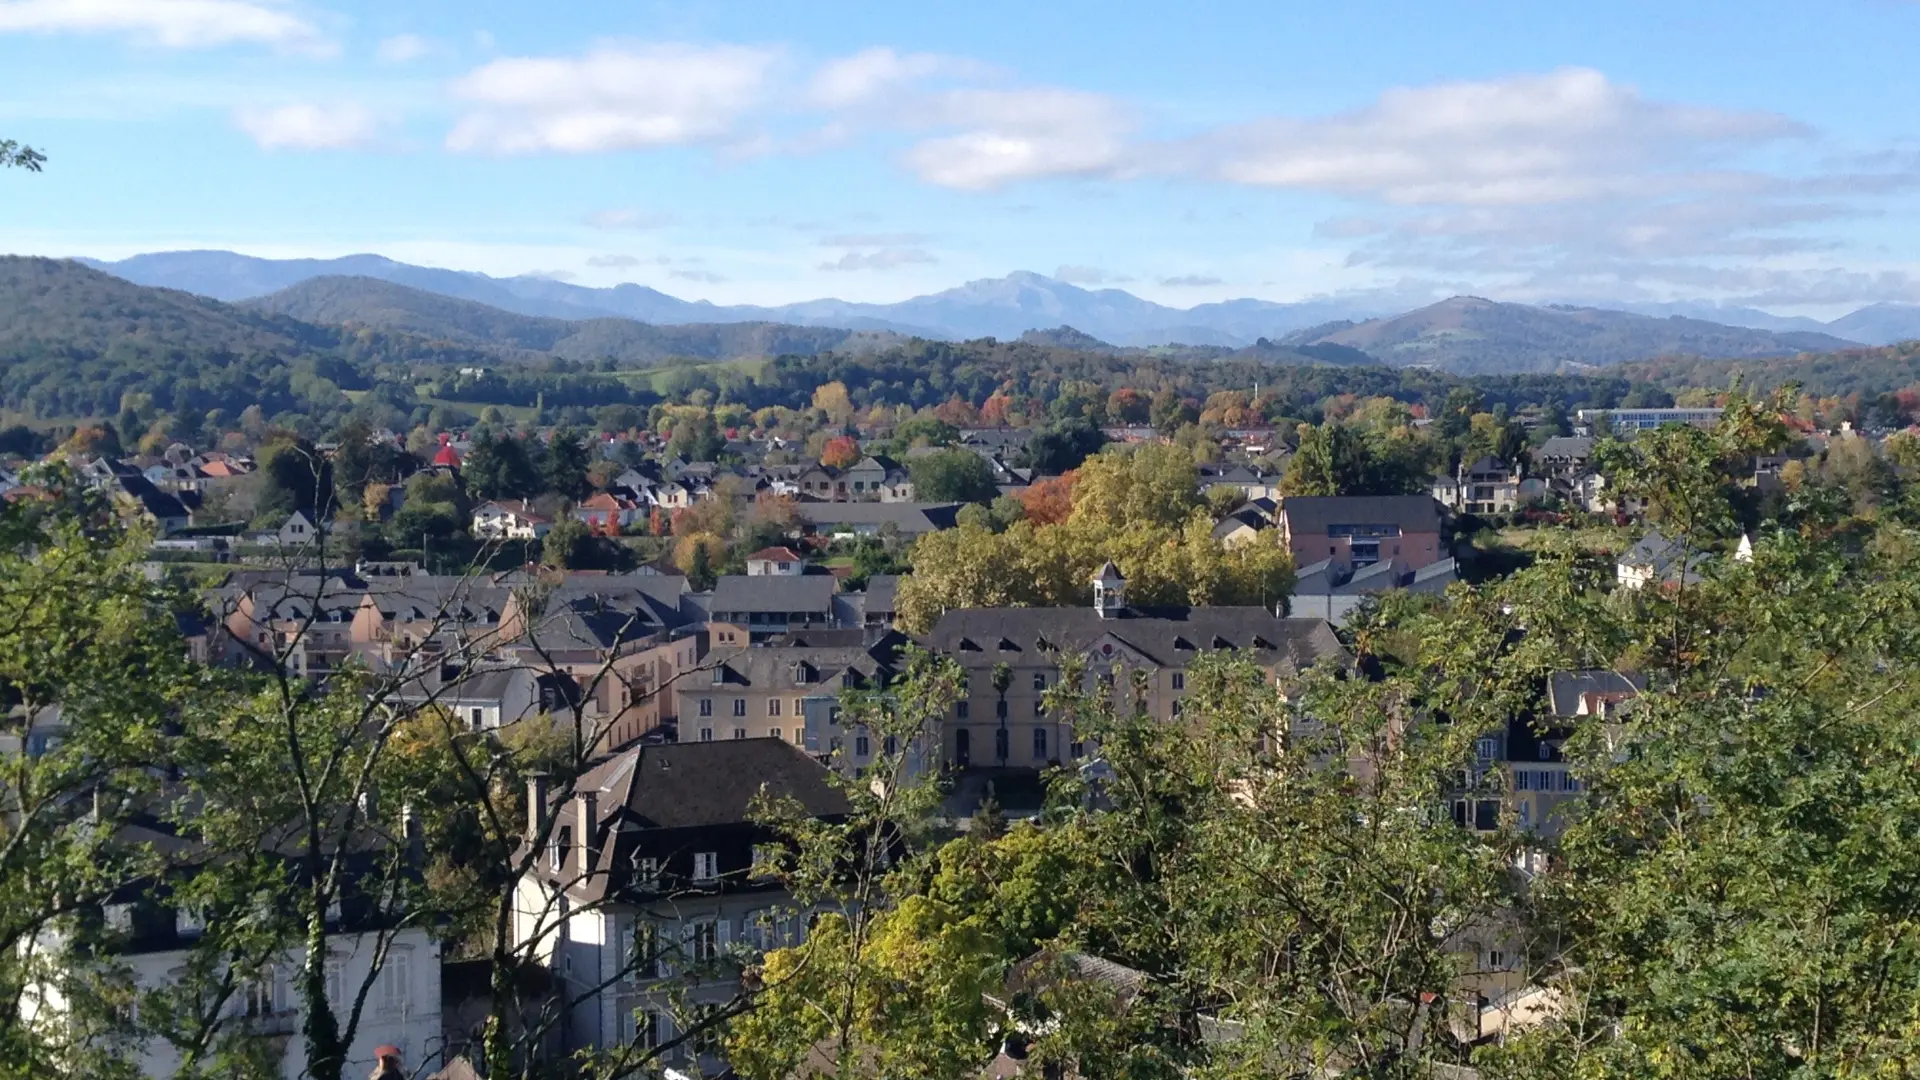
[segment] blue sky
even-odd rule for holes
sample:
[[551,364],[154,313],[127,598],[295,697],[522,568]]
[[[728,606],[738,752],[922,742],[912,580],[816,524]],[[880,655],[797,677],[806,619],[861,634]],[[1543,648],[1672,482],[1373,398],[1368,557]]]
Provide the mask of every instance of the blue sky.
[[1911,102],[1919,99],[1920,2],[1833,0],[1821,4],[1420,2],[970,3],[368,3],[355,0],[0,0],[0,136],[27,140],[52,158],[42,176],[0,176],[0,251],[108,257],[195,246],[281,257],[374,251],[407,261],[503,274],[544,273],[595,286],[630,280],[717,302],[782,302],[826,295],[882,302],[1024,268],[1183,305],[1241,295],[1278,300],[1367,291],[1412,302],[1462,291],[1526,300],[1709,299],[1826,315],[1878,300],[1920,301],[1920,139]]

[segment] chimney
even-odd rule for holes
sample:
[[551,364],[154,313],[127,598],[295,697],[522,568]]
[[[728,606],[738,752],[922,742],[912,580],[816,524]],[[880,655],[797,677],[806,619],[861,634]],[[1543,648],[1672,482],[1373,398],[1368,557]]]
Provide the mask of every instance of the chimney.
[[527,811],[527,842],[534,843],[544,830],[547,823],[550,777],[544,772],[535,772],[528,778]]
[[583,880],[592,872],[598,855],[598,846],[595,842],[597,819],[597,792],[578,792],[573,801],[576,817],[574,824],[574,871],[577,878]]

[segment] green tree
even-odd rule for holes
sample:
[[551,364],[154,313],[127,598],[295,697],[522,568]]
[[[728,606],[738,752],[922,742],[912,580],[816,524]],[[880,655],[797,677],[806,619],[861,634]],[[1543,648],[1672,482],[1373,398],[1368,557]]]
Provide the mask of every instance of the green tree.
[[559,429],[552,434],[540,462],[541,479],[546,491],[566,499],[576,500],[584,497],[589,491],[588,469],[590,464],[589,451],[578,433],[570,429]]
[[506,434],[490,438],[476,437],[461,470],[461,478],[471,498],[477,501],[507,498],[529,498],[539,493],[541,480],[523,439]]
[[541,540],[541,561],[543,565],[556,569],[577,569],[581,567],[585,547],[590,539],[587,527],[569,512],[561,514]]
[[908,470],[918,499],[929,502],[967,502],[990,503],[999,493],[991,467],[978,455],[968,450],[957,449],[934,452],[914,458]]
[[678,421],[669,440],[667,450],[670,455],[689,461],[715,461],[725,448],[725,440],[709,410],[701,409]]
[[330,518],[335,507],[335,489],[331,461],[309,441],[295,437],[283,437],[268,444],[260,454],[260,470],[264,483],[259,510],[262,515],[277,518],[298,511],[317,521]]

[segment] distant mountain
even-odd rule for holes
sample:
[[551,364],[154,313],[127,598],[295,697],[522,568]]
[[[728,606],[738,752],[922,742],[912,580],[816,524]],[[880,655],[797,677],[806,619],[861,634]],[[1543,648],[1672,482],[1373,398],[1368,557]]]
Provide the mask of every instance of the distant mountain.
[[1712,322],[1728,326],[1782,332],[1832,333],[1847,337],[1819,320],[1806,317],[1776,315],[1759,309],[1702,302],[1630,303],[1609,303],[1598,301],[1563,306],[1613,309],[1662,318],[1676,316]]
[[834,349],[860,351],[901,340],[898,335],[758,322],[658,326],[623,318],[566,319],[523,315],[482,304],[368,277],[318,277],[243,303],[239,306],[310,322],[401,331],[440,340],[557,355],[568,360],[592,362],[610,358],[628,365],[656,362],[674,357],[718,359],[789,354],[811,355]]
[[220,251],[187,251],[139,255],[117,262],[81,261],[140,284],[180,289],[228,301],[257,298],[314,278],[345,276],[373,278],[528,316],[575,319],[619,317],[657,324],[769,322],[895,332],[944,339],[997,338],[1011,340],[1030,330],[1069,324],[1101,340],[1126,347],[1175,343],[1237,347],[1336,318],[1361,318],[1388,313],[1383,309],[1336,300],[1285,304],[1243,299],[1183,309],[1153,303],[1118,289],[1088,290],[1035,273],[1019,272],[888,305],[821,299],[778,306],[726,305],[684,300],[636,283],[594,289],[540,277],[495,278],[483,274],[413,266],[372,254],[328,260],[269,260]]
[[1567,366],[1600,366],[1669,355],[1733,358],[1768,357],[1799,352],[1844,349],[1855,343],[1820,333],[1782,333],[1733,327],[1677,316],[1661,319],[1624,312],[1565,306],[1542,307],[1498,302],[1475,297],[1456,297],[1402,315],[1364,322],[1295,345],[1332,344],[1351,347],[1396,365],[1427,365],[1461,373],[1548,372]]
[[1879,303],[1859,310],[1828,324],[1830,332],[1855,340],[1877,345],[1893,344],[1899,342],[1920,339],[1920,304]]

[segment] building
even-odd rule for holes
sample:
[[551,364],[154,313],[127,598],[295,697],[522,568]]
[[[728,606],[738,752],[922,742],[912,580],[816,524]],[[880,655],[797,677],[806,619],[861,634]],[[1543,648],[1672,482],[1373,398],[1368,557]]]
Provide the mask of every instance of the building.
[[1429,494],[1400,496],[1352,496],[1288,497],[1281,502],[1277,524],[1297,566],[1309,566],[1327,559],[1356,567],[1394,558],[1415,571],[1445,558],[1442,544],[1440,507]]
[[748,556],[745,561],[748,577],[773,576],[801,576],[805,574],[806,564],[802,556],[787,547],[777,546],[763,549]]
[[1597,439],[1590,436],[1556,436],[1547,439],[1532,456],[1537,468],[1552,480],[1570,481],[1588,471]]
[[[756,820],[755,803],[762,796],[790,800],[815,819],[841,821],[852,809],[819,763],[788,741],[765,738],[639,746],[617,754],[580,777],[574,796],[563,802],[550,797],[544,776],[530,782],[528,836],[549,836],[544,855],[520,883],[514,931],[519,944],[549,969],[564,1000],[575,1003],[564,1023],[565,1050],[588,1050],[672,1039],[689,1014],[723,1005],[740,992],[740,974],[762,951],[803,940],[810,920],[775,879],[756,873],[779,838]],[[687,1041],[674,1064],[696,1064],[709,1076],[722,1069],[716,1040]]]
[[920,503],[898,502],[862,503],[802,502],[795,508],[797,517],[807,531],[836,539],[883,535],[891,531],[905,540],[932,532],[954,527],[961,503]]
[[1458,578],[1455,560],[1450,557],[1416,570],[1397,559],[1389,559],[1355,569],[1329,559],[1297,570],[1294,592],[1288,603],[1287,618],[1324,620],[1337,627],[1344,626],[1349,616],[1366,598],[1397,589],[1426,594],[1440,594]]
[[1622,435],[1644,430],[1651,430],[1667,424],[1685,424],[1709,429],[1717,424],[1723,411],[1720,406],[1709,407],[1582,409],[1576,413],[1577,424],[1590,434],[1605,428]]
[[1326,622],[1278,618],[1270,609],[1259,607],[1133,607],[1125,601],[1125,579],[1110,561],[1093,580],[1095,598],[1091,607],[959,609],[947,611],[920,643],[960,664],[967,673],[967,695],[957,703],[942,740],[946,763],[954,768],[1001,767],[1036,769],[1078,758],[1085,754],[1066,719],[1047,712],[1042,696],[1059,682],[1062,660],[1075,656],[1087,662],[1090,677],[1112,685],[1116,694],[1132,694],[1136,671],[1142,681],[1142,706],[1153,716],[1168,720],[1178,717],[1188,667],[1205,653],[1236,649],[1276,677],[1288,676],[1321,661],[1346,655]]
[[523,501],[496,500],[485,503],[474,510],[469,531],[475,538],[489,540],[536,540],[542,538],[552,529],[551,519],[534,511]]
[[748,644],[793,631],[830,629],[848,625],[851,611],[836,601],[838,579],[830,575],[728,575],[718,578],[708,603],[710,629],[717,645]]
[[[428,927],[395,927],[377,906],[343,885],[341,899],[328,916],[326,999],[337,1017],[345,1018],[364,985],[367,989],[360,1021],[347,1055],[347,1076],[371,1072],[378,1047],[394,1047],[407,1067],[437,1065],[442,1040],[440,944]],[[105,978],[138,992],[161,991],[180,985],[207,926],[200,913],[175,903],[166,882],[141,884],[114,894],[96,910],[113,939],[106,953],[72,950],[56,935],[45,935],[37,942],[44,956],[70,968],[91,966]],[[293,945],[247,975],[215,1019],[219,1032],[262,1041],[280,1058],[280,1076],[293,1080],[308,1076],[302,1029],[305,1013],[293,980],[305,964],[306,948]],[[172,1077],[181,1061],[178,1049],[155,1034],[136,1039],[126,1054],[147,1077]],[[68,1008],[61,990],[44,984],[29,988],[18,1003],[22,1018],[35,1025],[58,1025]],[[151,817],[141,817],[121,828],[125,841],[179,853],[191,846],[170,827]],[[384,961],[375,965],[381,938],[386,938]]]
[[1616,580],[1619,587],[1626,590],[1637,590],[1651,584],[1693,584],[1702,580],[1699,573],[1704,561],[1704,552],[1689,551],[1679,542],[1668,538],[1656,529],[1650,531],[1619,557],[1616,563]]
[[1488,455],[1470,464],[1462,464],[1457,495],[1459,501],[1454,508],[1475,515],[1510,513],[1519,505],[1521,473],[1519,469],[1497,457]]

